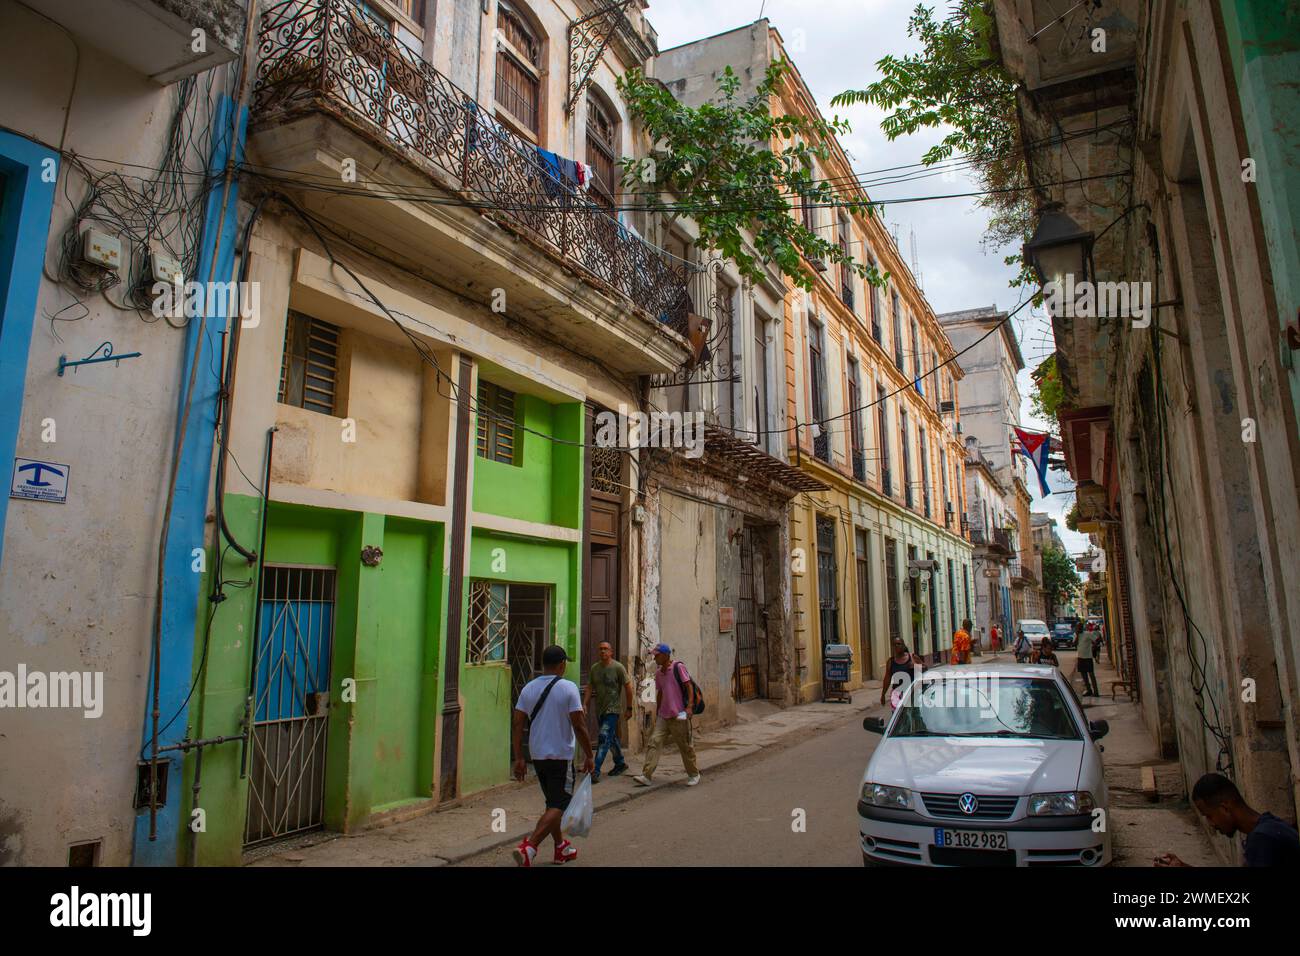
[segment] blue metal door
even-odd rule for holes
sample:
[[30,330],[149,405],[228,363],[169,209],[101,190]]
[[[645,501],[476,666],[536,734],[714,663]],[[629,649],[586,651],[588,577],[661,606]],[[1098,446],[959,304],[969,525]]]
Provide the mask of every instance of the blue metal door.
[[335,569],[280,566],[267,566],[263,568],[262,589],[254,664],[254,713],[248,809],[244,844],[249,845],[320,827],[323,821],[326,744],[336,579]]

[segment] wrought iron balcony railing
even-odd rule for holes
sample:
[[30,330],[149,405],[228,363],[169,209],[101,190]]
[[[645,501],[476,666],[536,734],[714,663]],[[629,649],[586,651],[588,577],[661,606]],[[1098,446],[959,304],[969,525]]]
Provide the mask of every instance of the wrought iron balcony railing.
[[830,462],[830,441],[829,434],[823,430],[813,438],[813,449],[815,457],[825,462]]
[[268,7],[262,15],[258,43],[259,62],[253,100],[253,122],[317,111],[328,112],[417,164],[432,164],[469,203],[516,233],[525,233],[567,264],[614,291],[685,336],[690,305],[685,270],[637,236],[542,161],[535,146],[496,122],[488,111],[349,0],[283,0]]
[[852,455],[852,464],[854,477],[857,481],[866,482],[866,461],[865,454],[860,451],[854,451]]

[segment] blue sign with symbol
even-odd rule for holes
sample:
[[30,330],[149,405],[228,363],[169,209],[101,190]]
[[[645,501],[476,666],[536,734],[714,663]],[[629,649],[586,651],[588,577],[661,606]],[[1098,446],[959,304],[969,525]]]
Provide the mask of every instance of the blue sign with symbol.
[[17,498],[65,503],[67,499],[69,467],[63,464],[33,460],[22,458],[16,458],[11,485],[10,498]]

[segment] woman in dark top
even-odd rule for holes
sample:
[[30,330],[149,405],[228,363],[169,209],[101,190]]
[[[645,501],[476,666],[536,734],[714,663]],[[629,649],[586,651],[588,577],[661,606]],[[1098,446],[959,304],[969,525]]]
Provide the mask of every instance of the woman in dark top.
[[[892,643],[892,656],[889,662],[882,685],[881,704],[886,702],[887,696],[890,700],[891,709],[896,709],[898,701],[913,678],[915,667],[925,668],[920,659],[912,655],[901,640],[896,638]],[[898,691],[897,695],[891,695],[890,691],[895,685],[895,677],[898,673],[904,675],[904,679],[898,681],[897,685]]]

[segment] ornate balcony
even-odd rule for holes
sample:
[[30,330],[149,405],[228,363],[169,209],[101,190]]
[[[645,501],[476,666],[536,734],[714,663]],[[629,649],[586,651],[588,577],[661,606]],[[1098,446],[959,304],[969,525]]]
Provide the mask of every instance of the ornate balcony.
[[[615,367],[631,372],[672,372],[684,362],[689,299],[686,272],[545,165],[533,144],[499,124],[486,109],[348,0],[282,0],[262,14],[258,43],[259,61],[250,118],[250,151],[268,179],[278,179],[280,188],[297,192],[306,206],[473,298],[486,302],[494,289],[505,289],[512,315],[530,314],[552,334],[581,345]],[[356,171],[354,184],[341,174],[349,159]]]

